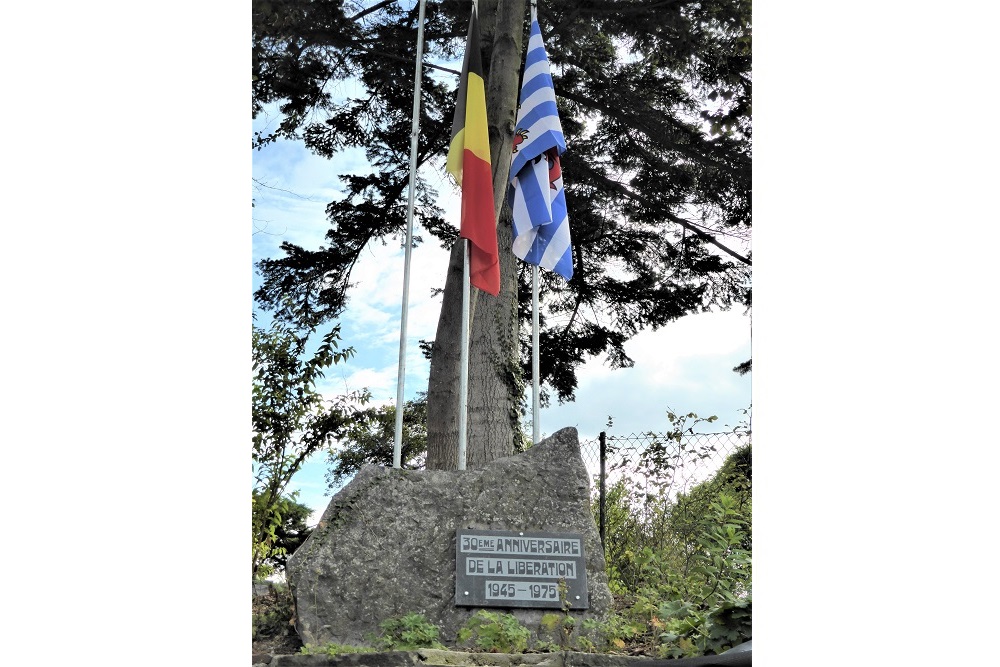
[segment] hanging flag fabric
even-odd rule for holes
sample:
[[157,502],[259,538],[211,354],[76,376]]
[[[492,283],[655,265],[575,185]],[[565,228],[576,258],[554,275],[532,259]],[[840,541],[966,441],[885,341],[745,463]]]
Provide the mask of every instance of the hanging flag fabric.
[[460,81],[446,169],[461,186],[462,194],[460,236],[470,240],[470,281],[473,286],[494,295],[499,295],[500,277],[490,151],[486,114],[485,89],[482,71],[479,28],[477,10],[474,3],[471,15],[465,55]]
[[569,280],[573,273],[570,233],[559,156],[567,149],[558,114],[549,64],[538,23],[536,10],[532,8],[530,33],[520,96],[520,106],[516,123],[511,169],[511,200],[514,236],[512,253],[526,262],[554,271]]

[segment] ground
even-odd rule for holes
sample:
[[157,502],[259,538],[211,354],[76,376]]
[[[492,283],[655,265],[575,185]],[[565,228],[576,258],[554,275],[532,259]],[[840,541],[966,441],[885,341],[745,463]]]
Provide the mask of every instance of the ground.
[[253,654],[264,653],[273,655],[298,653],[302,643],[291,624],[293,609],[291,596],[286,585],[274,585],[266,593],[255,595],[252,605],[252,650]]
[[284,655],[298,653],[302,645],[302,642],[293,630],[290,636],[259,638],[252,642],[252,653],[257,654],[264,653],[272,655]]

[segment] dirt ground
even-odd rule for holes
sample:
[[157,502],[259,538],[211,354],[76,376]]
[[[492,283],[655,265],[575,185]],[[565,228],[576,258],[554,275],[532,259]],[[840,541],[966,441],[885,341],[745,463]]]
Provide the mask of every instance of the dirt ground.
[[272,655],[285,655],[298,653],[302,645],[300,638],[293,632],[289,635],[278,637],[258,638],[252,642],[252,653],[257,654],[265,653]]
[[255,596],[252,605],[253,626],[252,649],[253,654],[265,653],[273,655],[298,653],[303,644],[292,625],[293,606],[290,594],[285,586],[276,586],[264,594]]

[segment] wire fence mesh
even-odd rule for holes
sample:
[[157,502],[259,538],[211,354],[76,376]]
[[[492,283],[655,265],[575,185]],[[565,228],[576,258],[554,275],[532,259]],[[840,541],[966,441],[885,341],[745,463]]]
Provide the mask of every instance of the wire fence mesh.
[[[730,432],[708,433],[647,433],[620,435],[609,435],[604,431],[595,439],[581,441],[581,455],[593,481],[594,499],[599,505],[599,528],[603,544],[606,525],[604,506],[607,488],[624,478],[636,487],[645,488],[647,484],[655,484],[657,493],[673,497],[680,493],[686,493],[698,484],[708,480],[723,464],[727,457],[739,449],[751,444],[751,432],[747,430],[735,430]],[[649,479],[648,473],[655,469],[658,473],[655,481]]]

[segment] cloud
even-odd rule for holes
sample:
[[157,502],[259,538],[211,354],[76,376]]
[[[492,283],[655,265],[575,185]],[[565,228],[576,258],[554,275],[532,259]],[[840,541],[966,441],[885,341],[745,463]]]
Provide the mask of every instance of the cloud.
[[351,373],[345,380],[347,385],[353,387],[366,387],[372,392],[373,398],[377,399],[384,396],[395,396],[397,381],[397,369],[395,364],[381,369],[369,368],[362,368]]
[[[648,380],[650,386],[684,386],[695,389],[704,385],[706,380],[705,368],[719,363],[729,369],[749,357],[749,318],[740,312],[729,311],[693,314],[682,318],[655,332],[647,331],[641,332],[626,344],[626,349]],[[712,377],[719,376],[712,372]]]
[[371,170],[361,149],[347,149],[340,152],[333,161],[311,153],[301,143],[281,140],[254,154],[253,167],[253,261],[282,256],[279,246],[284,241],[308,248],[316,248],[322,244],[329,225],[326,214],[326,207],[330,202],[344,197],[344,189],[338,176],[345,173],[366,173]]
[[[346,382],[366,381],[374,397],[386,396],[395,399],[401,323],[404,263],[405,259],[403,249],[394,244],[375,243],[363,253],[351,275],[355,285],[349,292],[350,305],[343,315],[344,343],[355,347],[358,355],[344,368],[350,368]],[[432,339],[435,335],[442,299],[431,297],[432,289],[443,286],[449,253],[434,244],[424,244],[411,251],[409,298],[407,313],[405,386],[407,399],[419,391],[426,391],[430,363],[423,357],[419,347],[419,340]]]
[[668,430],[669,426],[666,414],[668,408],[684,413],[694,412],[703,417],[716,415],[720,420],[700,430],[721,432],[725,425],[735,425],[740,419],[739,410],[750,405],[750,376],[739,376],[730,369],[750,356],[749,318],[737,312],[689,315],[657,331],[643,331],[626,344],[626,350],[636,363],[632,368],[613,370],[600,359],[592,359],[577,370],[579,383],[574,402],[541,409],[542,433],[549,434],[566,426],[576,426],[582,438],[594,438],[605,428],[608,417],[614,418],[611,432],[618,434]]

